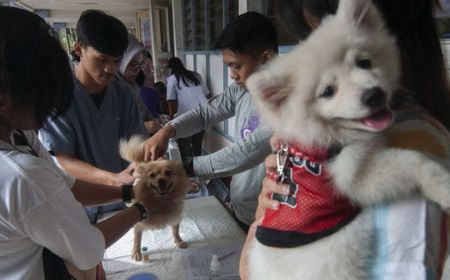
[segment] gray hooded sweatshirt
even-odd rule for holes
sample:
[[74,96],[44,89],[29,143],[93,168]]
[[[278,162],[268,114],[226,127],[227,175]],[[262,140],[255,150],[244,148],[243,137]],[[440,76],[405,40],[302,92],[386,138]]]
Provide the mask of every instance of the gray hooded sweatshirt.
[[176,138],[183,138],[194,134],[209,127],[216,125],[225,120],[234,117],[234,124],[230,132],[234,139],[234,143],[218,151],[208,155],[195,157],[193,161],[195,175],[203,179],[233,175],[230,185],[230,196],[232,209],[239,220],[248,225],[253,222],[258,198],[265,173],[264,158],[271,153],[270,140],[273,132],[262,124],[260,118],[253,105],[252,97],[247,91],[236,84],[232,84],[223,93],[212,98],[206,103],[201,104],[170,122],[176,128]]

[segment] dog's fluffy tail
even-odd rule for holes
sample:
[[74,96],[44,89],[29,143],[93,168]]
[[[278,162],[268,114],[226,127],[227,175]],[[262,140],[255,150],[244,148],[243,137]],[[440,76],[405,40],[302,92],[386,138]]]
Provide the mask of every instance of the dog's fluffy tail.
[[144,160],[144,150],[143,145],[145,141],[141,136],[135,135],[136,136],[132,136],[129,140],[121,140],[120,143],[119,149],[121,157],[126,160],[130,162],[143,162]]

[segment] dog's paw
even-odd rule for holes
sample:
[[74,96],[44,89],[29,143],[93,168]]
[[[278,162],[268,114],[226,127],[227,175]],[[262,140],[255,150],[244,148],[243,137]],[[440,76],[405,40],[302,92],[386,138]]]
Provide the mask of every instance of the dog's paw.
[[137,261],[135,262],[140,262],[142,260],[142,256],[141,252],[137,250],[134,250],[131,252],[131,256],[132,260]]
[[181,249],[187,248],[188,247],[187,244],[188,243],[186,243],[182,240],[178,240],[180,241],[175,241],[176,246]]

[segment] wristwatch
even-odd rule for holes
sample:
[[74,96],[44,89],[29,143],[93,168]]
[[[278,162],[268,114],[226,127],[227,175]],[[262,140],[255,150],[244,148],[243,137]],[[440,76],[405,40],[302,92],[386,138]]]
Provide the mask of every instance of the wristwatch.
[[134,196],[133,193],[133,186],[128,184],[129,185],[122,185],[122,200],[127,203],[131,202]]
[[149,214],[148,210],[147,210],[143,204],[139,202],[135,202],[132,206],[137,208],[139,210],[141,217],[140,221],[146,220],[148,218]]

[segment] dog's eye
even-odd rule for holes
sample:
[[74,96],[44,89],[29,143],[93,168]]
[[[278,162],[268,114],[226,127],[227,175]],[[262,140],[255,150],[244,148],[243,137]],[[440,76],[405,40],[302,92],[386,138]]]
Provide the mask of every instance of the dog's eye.
[[156,174],[152,172],[149,174],[150,179],[151,178],[155,178],[156,176]]
[[171,176],[172,174],[173,173],[169,170],[166,170],[165,173],[166,176]]
[[363,59],[358,59],[356,62],[357,67],[361,68],[362,69],[371,69],[372,67],[372,61],[370,59],[366,58],[361,58]]
[[321,97],[326,98],[330,98],[334,95],[335,91],[335,88],[332,86],[327,86],[320,96]]

